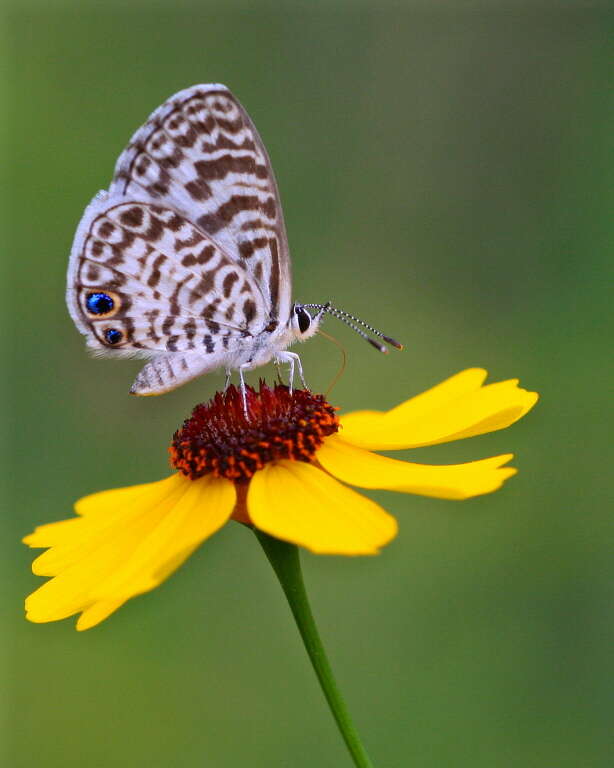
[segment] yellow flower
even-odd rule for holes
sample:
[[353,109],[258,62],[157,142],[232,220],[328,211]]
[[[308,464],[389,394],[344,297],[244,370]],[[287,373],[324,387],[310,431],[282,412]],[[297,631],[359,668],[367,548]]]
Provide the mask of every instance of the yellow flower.
[[517,470],[504,466],[512,457],[512,453],[463,464],[437,466],[408,463],[379,455],[371,451],[403,449],[460,439],[508,427],[530,410],[538,395],[519,388],[515,379],[483,386],[486,371],[470,368],[386,412],[362,411],[339,417],[322,396],[299,390],[291,396],[286,387],[260,385],[260,392],[248,389],[249,421],[245,421],[239,392],[233,387],[197,408],[172,439],[171,460],[178,471],[168,478],[153,483],[105,491],[82,498],[75,505],[77,517],[41,526],[23,540],[28,546],[49,548],[33,562],[33,573],[51,578],[26,599],[27,618],[34,622],[54,621],[81,612],[76,628],[81,631],[101,622],[130,598],[155,588],[180,566],[199,545],[232,518],[317,553],[352,555],[374,554],[397,534],[397,521],[374,501],[351,489],[348,485],[460,500],[494,491]]

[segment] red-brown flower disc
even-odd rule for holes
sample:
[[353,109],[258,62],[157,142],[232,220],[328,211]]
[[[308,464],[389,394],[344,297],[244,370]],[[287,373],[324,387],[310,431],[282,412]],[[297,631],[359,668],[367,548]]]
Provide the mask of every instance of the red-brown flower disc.
[[277,385],[272,388],[261,381],[259,391],[247,386],[248,419],[244,413],[240,390],[231,385],[225,393],[217,393],[209,403],[196,405],[190,417],[174,435],[170,448],[171,464],[193,480],[209,474],[239,482],[246,482],[269,462],[282,459],[310,462],[325,437],[337,432],[339,424],[334,408],[321,396],[305,390],[294,390],[291,395],[287,386]]

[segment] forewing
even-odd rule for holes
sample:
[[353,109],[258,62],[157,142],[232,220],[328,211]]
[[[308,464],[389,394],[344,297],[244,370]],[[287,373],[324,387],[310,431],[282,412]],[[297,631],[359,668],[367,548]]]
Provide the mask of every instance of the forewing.
[[243,268],[257,283],[264,297],[270,321],[285,322],[289,316],[291,285],[289,255],[283,215],[274,174],[263,143],[246,111],[225,86],[214,84],[193,86],[174,95],[151,115],[149,119],[135,134],[118,161],[110,191],[113,196],[130,196],[137,199],[145,193],[150,199],[172,207],[214,239],[231,260]]
[[[263,329],[267,322],[265,303],[253,278],[238,264],[227,256],[212,239],[172,209],[146,202],[117,200],[103,194],[97,197],[87,209],[77,231],[69,263],[67,301],[71,316],[94,350],[116,354],[150,356],[156,353],[188,352],[194,360],[209,356],[215,368],[232,349],[239,339],[255,335]],[[103,294],[111,300],[112,306],[108,312],[93,311],[88,303],[93,294]]]

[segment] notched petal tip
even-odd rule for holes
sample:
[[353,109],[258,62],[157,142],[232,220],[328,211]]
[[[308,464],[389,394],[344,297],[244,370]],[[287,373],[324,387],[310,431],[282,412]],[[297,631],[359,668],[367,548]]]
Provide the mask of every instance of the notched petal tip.
[[341,417],[342,436],[346,441],[358,446],[375,450],[395,450],[430,445],[462,439],[506,428],[521,418],[534,406],[538,399],[538,394],[519,387],[517,378],[482,386],[487,372],[483,369],[475,368],[464,371],[421,394],[386,412],[366,411],[351,413]]
[[382,456],[347,443],[340,437],[332,436],[317,453],[318,460],[325,470],[338,479],[351,485],[364,488],[387,490],[453,500],[461,500],[492,492],[500,488],[504,481],[516,473],[517,469],[503,466],[513,458],[512,453],[477,461],[453,465],[430,465],[416,464]]
[[209,478],[193,481],[176,474],[158,482],[94,494],[79,501],[76,506],[79,517],[40,527],[26,538],[29,545],[51,547],[34,561],[33,570],[38,574],[52,577],[26,599],[27,619],[37,623],[62,619],[77,613],[82,613],[76,628],[81,631],[97,624],[130,598],[156,587],[181,565],[200,543],[220,528],[229,518],[235,503],[235,488],[228,480]]

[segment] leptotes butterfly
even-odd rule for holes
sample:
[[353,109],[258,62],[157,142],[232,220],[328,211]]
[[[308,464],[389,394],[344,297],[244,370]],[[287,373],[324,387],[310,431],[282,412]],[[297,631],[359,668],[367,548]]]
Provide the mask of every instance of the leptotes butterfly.
[[[92,350],[102,354],[151,358],[132,384],[131,392],[140,395],[161,394],[214,369],[238,370],[244,392],[243,372],[271,361],[290,363],[290,387],[296,362],[304,385],[299,356],[286,350],[290,344],[314,335],[323,313],[328,311],[353,326],[353,317],[328,305],[291,304],[290,258],[283,216],[274,174],[263,143],[245,109],[224,85],[209,84],[193,86],[176,94],[155,111],[134,136],[118,160],[109,190],[98,193],[85,211],[75,235],[68,270],[67,303],[71,316]],[[394,341],[371,329],[385,340],[399,347]]]

